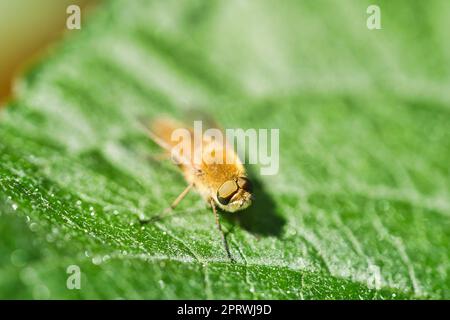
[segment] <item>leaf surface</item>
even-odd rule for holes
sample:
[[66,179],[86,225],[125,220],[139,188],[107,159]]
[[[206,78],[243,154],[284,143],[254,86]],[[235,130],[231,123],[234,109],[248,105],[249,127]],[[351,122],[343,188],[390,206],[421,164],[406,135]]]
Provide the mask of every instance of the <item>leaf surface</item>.
[[[383,30],[369,31],[365,26],[367,1],[253,1],[113,1],[103,4],[85,23],[81,31],[70,34],[51,54],[18,82],[16,99],[3,111],[0,128],[0,298],[137,298],[358,299],[449,298],[450,201],[449,196],[450,122],[450,45],[447,38],[450,9],[445,2],[381,1]],[[161,152],[139,128],[136,118],[168,114],[181,119],[193,107],[209,114],[226,128],[280,128],[280,170],[276,176],[260,176],[258,166],[251,166],[256,185],[257,200],[253,207],[236,215],[221,215],[235,263],[227,261],[210,211],[197,194],[190,194],[181,204],[174,215],[162,221],[142,226],[137,219],[159,213],[184,189],[185,182],[172,164],[150,159]],[[71,265],[78,265],[82,272],[81,290],[67,290],[67,267]]]

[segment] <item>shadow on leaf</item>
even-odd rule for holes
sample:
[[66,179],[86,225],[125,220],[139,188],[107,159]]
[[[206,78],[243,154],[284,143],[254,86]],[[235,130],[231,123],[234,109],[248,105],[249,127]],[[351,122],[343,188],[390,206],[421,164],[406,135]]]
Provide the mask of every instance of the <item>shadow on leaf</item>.
[[242,211],[235,213],[222,215],[227,221],[231,222],[234,226],[238,225],[245,230],[258,236],[277,236],[281,235],[284,226],[286,222],[285,218],[281,216],[277,213],[275,204],[270,195],[266,190],[264,185],[258,177],[250,170],[247,170],[253,186],[253,192],[255,199],[250,207]]

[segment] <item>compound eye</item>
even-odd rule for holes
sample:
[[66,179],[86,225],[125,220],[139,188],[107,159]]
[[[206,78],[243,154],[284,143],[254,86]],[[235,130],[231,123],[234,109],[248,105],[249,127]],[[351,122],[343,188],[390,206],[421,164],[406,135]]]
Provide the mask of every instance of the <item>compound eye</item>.
[[245,190],[249,192],[253,191],[252,190],[252,185],[249,179],[245,177],[240,177],[237,179],[237,183],[240,188]]
[[238,190],[238,186],[235,181],[231,180],[227,181],[221,185],[217,191],[217,198],[219,202],[223,205],[227,205],[232,197]]

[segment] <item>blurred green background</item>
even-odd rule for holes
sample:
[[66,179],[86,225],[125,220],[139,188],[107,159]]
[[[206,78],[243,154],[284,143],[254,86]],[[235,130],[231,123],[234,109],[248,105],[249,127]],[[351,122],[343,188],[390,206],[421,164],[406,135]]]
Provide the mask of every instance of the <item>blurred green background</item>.
[[[83,24],[82,31],[66,32],[66,38],[16,81],[14,97],[2,111],[0,126],[0,298],[115,298],[382,299],[449,299],[450,183],[450,134],[449,129],[450,45],[448,41],[450,10],[447,0],[419,1],[402,0],[376,1],[381,9],[382,30],[367,30],[367,7],[375,2],[354,0],[284,1],[184,1],[119,0],[103,2]],[[166,113],[181,119],[191,108],[201,109],[227,128],[280,128],[280,172],[274,176],[257,176],[258,166],[252,168],[257,200],[251,208],[235,215],[222,215],[235,265],[225,257],[211,212],[197,195],[191,193],[180,205],[178,214],[164,221],[143,226],[136,222],[138,216],[150,216],[163,210],[186,185],[172,164],[148,160],[161,151],[140,131],[135,118]],[[80,290],[69,290],[66,285],[69,265],[78,265],[82,273]]]

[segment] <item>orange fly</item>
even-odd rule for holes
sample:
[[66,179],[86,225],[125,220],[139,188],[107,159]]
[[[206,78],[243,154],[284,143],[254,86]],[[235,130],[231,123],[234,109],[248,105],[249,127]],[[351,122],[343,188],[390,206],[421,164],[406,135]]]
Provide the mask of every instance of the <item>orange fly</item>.
[[[248,177],[244,166],[232,147],[227,142],[219,143],[207,136],[202,136],[200,140],[194,139],[195,134],[193,128],[173,119],[167,118],[160,118],[148,123],[143,123],[147,133],[152,140],[172,156],[172,160],[176,163],[182,172],[187,183],[186,187],[163,213],[151,219],[152,220],[159,218],[174,209],[188,193],[191,189],[195,189],[212,209],[215,216],[216,225],[220,233],[225,250],[229,258],[233,261],[222,229],[216,207],[228,212],[234,212],[247,208],[253,201],[252,185]],[[179,129],[183,129],[191,134],[186,148],[178,148],[179,143],[173,140],[173,133]],[[221,161],[205,161],[215,154],[219,155]],[[200,153],[200,161],[195,157]]]

